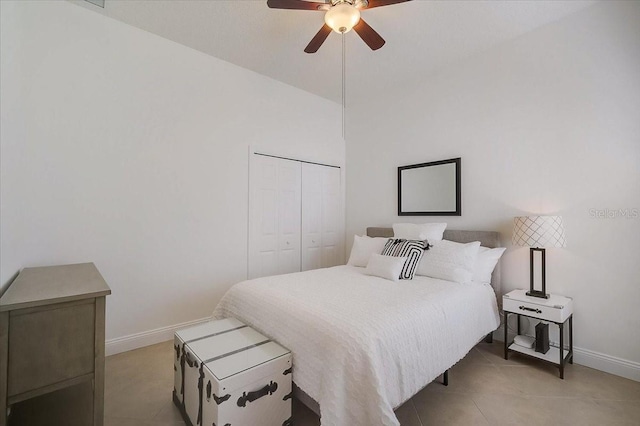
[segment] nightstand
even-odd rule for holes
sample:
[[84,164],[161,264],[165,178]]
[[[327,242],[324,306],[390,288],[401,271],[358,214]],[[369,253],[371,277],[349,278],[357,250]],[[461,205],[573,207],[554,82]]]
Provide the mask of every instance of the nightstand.
[[[87,404],[79,408],[79,412],[87,416],[81,424],[104,425],[105,330],[105,298],[112,292],[93,263],[82,264],[24,268],[12,283],[0,299],[0,426],[25,423],[23,418],[29,410],[42,409],[42,399],[35,398],[58,391],[57,399],[72,407],[77,403],[64,397],[63,389],[90,384],[88,388],[93,394]],[[12,405],[12,420],[8,419],[7,412]]]
[[[559,369],[560,378],[564,380],[564,369],[566,362],[573,363],[573,329],[572,325],[573,307],[572,299],[564,296],[552,295],[547,299],[527,296],[525,290],[514,290],[503,296],[504,328],[504,358],[508,359],[509,351],[520,353],[556,365]],[[559,347],[550,347],[547,353],[536,352],[533,348],[527,348],[513,343],[509,344],[507,333],[507,319],[509,314],[516,314],[518,318],[517,331],[520,335],[520,316],[532,318],[555,324],[559,327]],[[564,347],[565,326],[568,321],[568,331],[569,347],[567,351]]]

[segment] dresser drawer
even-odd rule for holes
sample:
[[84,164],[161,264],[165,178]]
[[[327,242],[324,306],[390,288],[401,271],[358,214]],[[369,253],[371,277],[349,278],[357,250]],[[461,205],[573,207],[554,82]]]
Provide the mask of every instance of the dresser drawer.
[[9,322],[9,347],[8,396],[14,396],[30,390],[36,389],[94,372],[95,310],[94,298],[83,301],[59,305],[51,310],[52,306],[12,311]]
[[505,297],[503,299],[503,307],[504,311],[525,315],[531,317],[559,323],[564,322],[572,312],[570,304],[550,306],[542,304]]

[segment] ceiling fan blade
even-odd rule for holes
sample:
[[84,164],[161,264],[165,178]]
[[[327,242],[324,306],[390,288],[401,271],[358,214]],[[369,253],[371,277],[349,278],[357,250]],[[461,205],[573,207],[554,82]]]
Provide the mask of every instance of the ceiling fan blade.
[[378,7],[391,5],[404,2],[410,1],[412,0],[368,0],[368,6],[365,8],[368,9]]
[[332,30],[329,26],[325,24],[313,38],[304,50],[307,53],[313,53],[317,52],[328,36]]
[[313,2],[297,0],[268,0],[267,4],[269,8],[284,9],[309,10],[318,10],[327,6],[327,4],[323,2]]
[[371,27],[362,19],[352,28],[372,50],[376,50],[381,48],[385,44],[385,40]]

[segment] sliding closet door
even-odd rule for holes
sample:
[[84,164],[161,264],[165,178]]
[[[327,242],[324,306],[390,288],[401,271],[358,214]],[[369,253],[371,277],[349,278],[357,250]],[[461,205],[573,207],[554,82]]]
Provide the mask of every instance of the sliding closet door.
[[278,273],[282,274],[300,271],[301,210],[301,165],[299,162],[287,160],[279,160],[278,174],[279,196],[278,200],[279,234],[278,242],[279,244]]
[[302,168],[302,270],[308,270],[339,265],[343,263],[344,243],[344,214],[342,206],[341,185],[341,169],[334,167],[303,163]]
[[344,264],[344,213],[341,190],[341,169],[330,167],[324,167],[323,173],[322,216],[322,267],[330,267]]
[[249,278],[288,273],[300,271],[301,175],[301,166],[299,162],[256,155],[252,155],[250,169],[250,194],[249,205],[250,213],[249,236]]
[[302,166],[302,271],[307,270],[322,268],[322,220],[323,170],[325,167],[313,164],[303,163]]

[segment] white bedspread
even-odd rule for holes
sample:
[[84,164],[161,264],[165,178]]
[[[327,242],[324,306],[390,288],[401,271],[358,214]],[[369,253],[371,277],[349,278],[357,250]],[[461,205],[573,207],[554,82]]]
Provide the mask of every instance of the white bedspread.
[[228,291],[214,311],[214,318],[234,316],[290,349],[293,355],[293,381],[320,404],[322,426],[347,426],[400,425],[393,410],[466,355],[481,338],[498,327],[499,318],[495,295],[491,287],[479,284],[462,285],[446,281],[416,276],[415,280],[394,282],[363,274],[363,268],[341,266],[299,273],[261,278],[238,283]]

